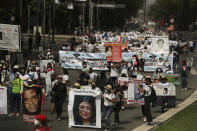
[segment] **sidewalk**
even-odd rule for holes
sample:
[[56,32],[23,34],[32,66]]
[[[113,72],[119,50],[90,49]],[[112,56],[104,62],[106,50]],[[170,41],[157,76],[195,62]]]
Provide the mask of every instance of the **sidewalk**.
[[173,116],[181,111],[193,103],[197,100],[197,89],[190,97],[183,102],[181,103],[176,107],[169,110],[163,114],[159,116],[153,120],[153,124],[152,126],[148,126],[144,124],[134,129],[133,131],[148,131],[162,124],[172,117]]

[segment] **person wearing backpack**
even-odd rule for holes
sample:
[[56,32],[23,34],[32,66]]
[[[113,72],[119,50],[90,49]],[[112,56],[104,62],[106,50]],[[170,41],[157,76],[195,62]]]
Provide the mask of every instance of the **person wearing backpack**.
[[150,125],[152,121],[151,109],[150,105],[156,101],[156,95],[155,91],[152,86],[151,83],[152,85],[152,81],[150,76],[146,76],[145,80],[145,84],[143,89],[144,95],[143,93],[144,101],[145,101],[144,106],[145,116],[147,121],[147,125]]
[[188,62],[184,61],[186,60],[182,61],[181,72],[181,78],[182,82],[181,80],[182,86],[182,90],[187,90],[187,82],[188,72],[188,68],[186,63]]

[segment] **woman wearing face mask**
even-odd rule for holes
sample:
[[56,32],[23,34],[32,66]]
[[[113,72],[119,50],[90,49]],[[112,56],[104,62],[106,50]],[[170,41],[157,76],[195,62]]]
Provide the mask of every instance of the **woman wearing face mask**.
[[114,105],[116,101],[116,99],[115,95],[112,91],[112,87],[111,85],[107,85],[105,88],[106,90],[103,96],[102,96],[104,99],[104,115],[106,122],[106,130],[109,130],[110,128],[110,118],[111,114],[114,110]]

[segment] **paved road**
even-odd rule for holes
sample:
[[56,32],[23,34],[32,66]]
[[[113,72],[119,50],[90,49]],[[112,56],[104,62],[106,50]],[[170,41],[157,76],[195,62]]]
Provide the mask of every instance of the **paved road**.
[[[139,106],[128,106],[127,105],[126,110],[120,112],[120,119],[121,123],[119,126],[111,128],[113,129],[111,130],[124,131],[129,131],[144,123],[142,119],[141,107]],[[73,128],[75,127],[69,128],[68,126],[68,122],[67,107],[66,103],[64,103],[63,108],[63,115],[62,113],[63,120],[61,121],[57,121],[56,116],[55,114],[51,115],[50,112],[50,107],[48,97],[44,97],[44,106],[43,111],[46,116],[51,123],[54,131],[89,131],[104,130],[102,129],[98,129],[78,128]],[[192,74],[189,74],[188,90],[186,91],[181,91],[180,87],[177,87],[177,93],[176,100],[176,104],[178,104],[183,101],[190,95],[192,94],[192,93],[196,88],[197,81],[194,78]],[[20,125],[21,129],[22,127],[24,131],[28,130],[31,131],[31,125],[28,125],[22,122],[21,123],[21,118],[9,118],[5,116],[0,116],[0,126],[1,128],[3,124],[6,127],[8,123],[12,123],[13,126],[7,126],[11,128],[12,127],[16,129],[14,125]],[[70,70],[69,73],[72,82],[74,82],[75,81],[78,75],[78,71],[74,70]],[[157,107],[152,109],[152,113],[153,117],[156,117],[161,114],[160,109],[160,107]],[[194,66],[197,67],[197,61],[196,57],[194,57]],[[197,50],[195,50],[195,53],[189,54],[189,56],[196,56],[197,52]],[[111,121],[112,122],[113,122],[114,114],[112,114]],[[3,131],[5,130],[0,130]]]

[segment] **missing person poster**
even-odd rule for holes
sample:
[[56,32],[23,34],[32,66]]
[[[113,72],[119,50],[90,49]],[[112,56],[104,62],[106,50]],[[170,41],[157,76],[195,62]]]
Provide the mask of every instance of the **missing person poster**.
[[21,49],[21,43],[20,30],[20,26],[18,25],[2,24],[0,24],[0,50],[13,50],[20,51]]
[[128,38],[128,36],[120,36],[120,43],[122,43],[122,48],[127,48]]
[[69,101],[68,110],[69,122],[69,126],[85,127],[94,128],[101,128],[101,101],[100,92],[95,90],[88,90],[78,89],[74,89],[69,92]]
[[157,97],[158,96],[176,96],[176,88],[174,84],[170,83],[164,83],[166,84],[159,83],[155,83],[153,87],[155,89]]
[[155,37],[157,36],[153,37],[152,37],[151,52],[154,53],[169,53],[169,41],[168,37],[160,36]]
[[144,105],[144,98],[142,97],[143,93],[143,85],[139,84],[143,81],[132,81],[134,82],[129,82],[128,91],[127,104],[130,105],[134,105],[132,104],[137,105]]
[[42,87],[36,85],[32,87],[24,87],[23,94],[23,121],[28,122],[33,122],[35,118],[35,117],[33,116],[42,114],[43,100]]
[[0,115],[8,114],[7,113],[7,88],[3,86],[1,86],[0,89]]
[[106,43],[105,46],[105,52],[106,58],[108,62],[121,62],[122,60],[122,44],[118,43]]

